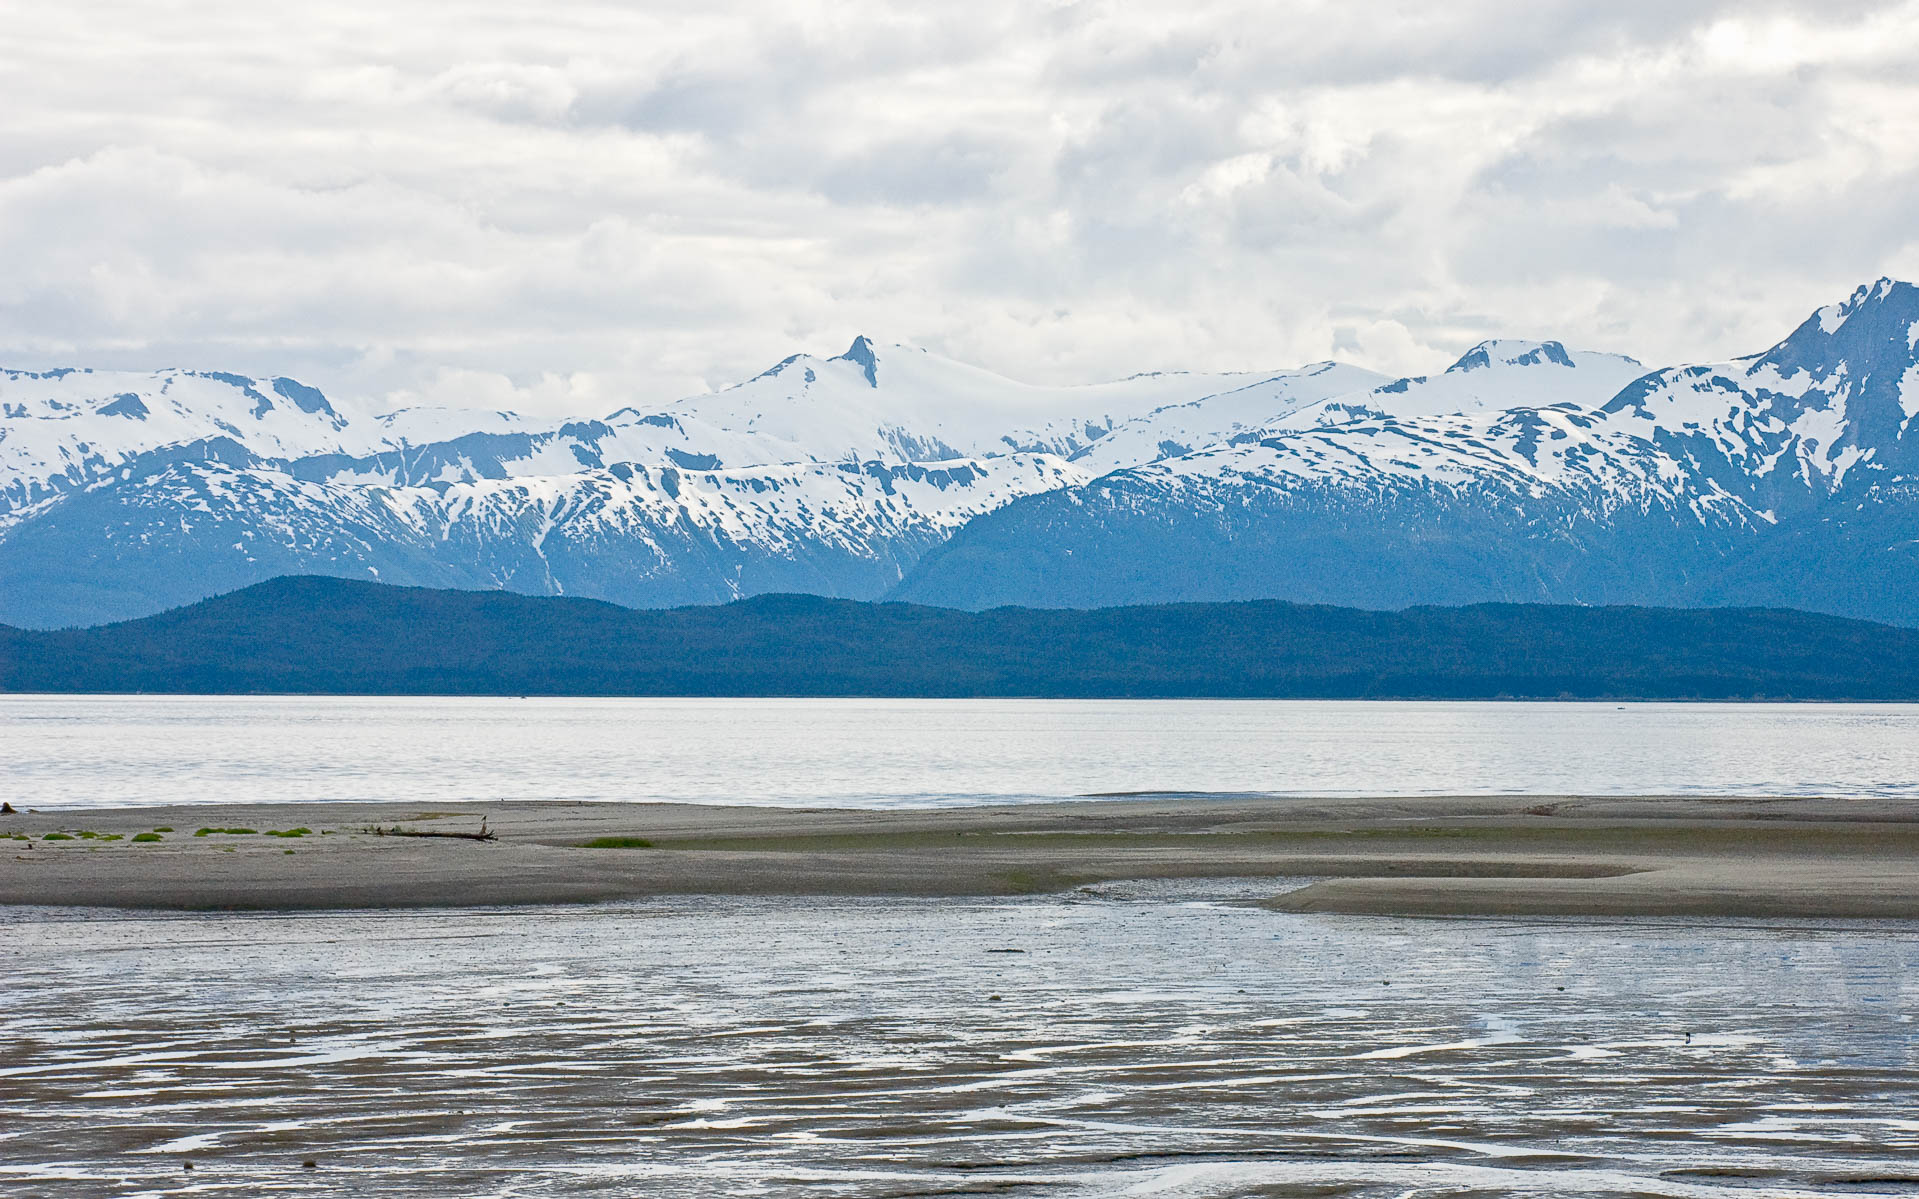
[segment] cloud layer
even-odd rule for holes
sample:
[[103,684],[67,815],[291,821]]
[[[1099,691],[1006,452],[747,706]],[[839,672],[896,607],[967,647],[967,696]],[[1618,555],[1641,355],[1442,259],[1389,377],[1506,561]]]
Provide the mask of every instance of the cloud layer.
[[9,365],[191,366],[295,374],[375,406],[426,401],[576,413],[665,400],[739,379],[796,349],[836,351],[856,332],[915,343],[1033,381],[1080,381],[1152,369],[1276,367],[1335,356],[1391,372],[1430,370],[1489,334],[1548,336],[1659,362],[1752,351],[1865,278],[1919,269],[1919,1],[1648,0],[1342,4],[1317,0],[941,4],[658,2],[261,5],[144,3],[28,6],[0,30],[9,101],[0,111],[0,360]]

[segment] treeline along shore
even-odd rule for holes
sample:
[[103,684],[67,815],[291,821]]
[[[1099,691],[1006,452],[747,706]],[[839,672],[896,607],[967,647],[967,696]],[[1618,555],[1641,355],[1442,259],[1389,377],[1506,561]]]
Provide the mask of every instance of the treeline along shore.
[[982,612],[792,595],[763,596],[721,606],[638,611],[587,599],[397,587],[318,576],[284,577],[152,617],[94,628],[36,631],[0,627],[0,691],[35,692],[1147,698],[1271,698],[1919,700],[1919,630],[1784,609],[1599,607],[1500,604],[1379,611],[1267,601],[1083,609],[1002,608]]

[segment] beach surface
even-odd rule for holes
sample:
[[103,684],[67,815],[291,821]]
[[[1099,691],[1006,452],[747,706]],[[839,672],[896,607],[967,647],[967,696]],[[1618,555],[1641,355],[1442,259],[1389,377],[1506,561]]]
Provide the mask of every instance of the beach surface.
[[[1530,796],[1310,799],[1127,797],[1016,806],[882,812],[733,806],[485,802],[436,812],[399,804],[224,805],[12,814],[1,818],[0,904],[201,910],[366,909],[590,902],[658,895],[963,896],[1059,891],[1115,879],[1274,878],[1271,906],[1296,911],[1413,915],[1688,915],[1919,918],[1919,802],[1891,799]],[[411,834],[478,834],[493,840]]]

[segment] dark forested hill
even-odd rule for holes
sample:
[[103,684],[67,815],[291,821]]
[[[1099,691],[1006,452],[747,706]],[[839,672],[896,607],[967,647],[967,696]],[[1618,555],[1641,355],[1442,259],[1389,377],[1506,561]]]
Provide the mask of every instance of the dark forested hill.
[[1077,610],[1000,609],[978,612],[795,596],[766,596],[718,607],[637,611],[588,600],[393,587],[321,577],[287,577],[141,620],[89,629],[46,632],[0,628],[0,690],[39,691],[1149,697],[1502,697],[1919,699],[1919,631],[1783,610],[1483,605],[1384,612],[1264,601]]

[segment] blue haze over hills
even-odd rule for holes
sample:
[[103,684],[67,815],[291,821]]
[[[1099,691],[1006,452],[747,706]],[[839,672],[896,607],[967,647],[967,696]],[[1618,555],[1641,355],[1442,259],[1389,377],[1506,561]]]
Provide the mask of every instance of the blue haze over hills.
[[911,348],[859,342],[836,359],[798,355],[731,390],[559,424],[457,409],[366,414],[295,381],[205,372],[0,372],[0,622],[39,628],[133,618],[285,574],[322,574],[406,584],[586,596],[637,607],[714,603],[775,590],[975,608],[1012,604],[1047,607],[1267,598],[1370,607],[1486,602],[1785,606],[1918,625],[1919,288],[1883,279],[1814,314],[1776,346],[1731,362],[1658,368],[1549,342],[1489,341],[1435,376],[1394,380],[1339,363],[1227,375],[1163,374],[1079,388],[1033,388]]

